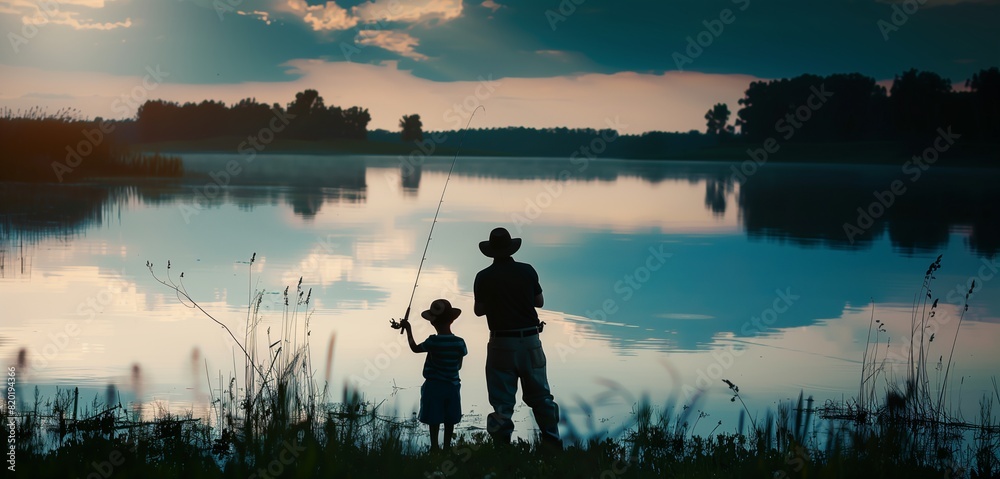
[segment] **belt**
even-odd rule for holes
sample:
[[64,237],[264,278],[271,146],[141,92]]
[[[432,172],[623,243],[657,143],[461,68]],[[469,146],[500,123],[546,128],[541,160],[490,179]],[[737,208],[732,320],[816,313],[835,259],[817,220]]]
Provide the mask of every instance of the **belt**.
[[539,334],[539,331],[536,327],[531,329],[521,330],[514,330],[490,331],[490,337],[515,337],[519,338],[528,337],[534,336]]

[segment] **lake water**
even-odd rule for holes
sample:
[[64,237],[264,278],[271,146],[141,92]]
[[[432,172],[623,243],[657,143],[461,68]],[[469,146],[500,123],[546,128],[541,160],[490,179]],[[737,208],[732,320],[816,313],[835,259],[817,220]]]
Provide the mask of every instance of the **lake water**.
[[[453,328],[470,346],[462,371],[465,427],[483,427],[488,408],[483,370],[488,333],[484,319],[473,315],[473,277],[489,262],[476,248],[494,226],[505,226],[525,242],[516,259],[535,265],[546,297],[544,342],[552,391],[575,427],[584,431],[612,428],[629,420],[635,403],[645,395],[658,405],[672,398],[706,413],[693,432],[705,435],[722,420],[721,430],[734,431],[739,407],[721,379],[736,382],[750,410],[760,414],[803,391],[820,404],[857,395],[863,354],[871,336],[890,368],[905,359],[913,303],[930,262],[944,255],[931,289],[940,298],[929,355],[946,366],[971,280],[977,283],[957,337],[948,392],[967,419],[976,419],[981,395],[994,393],[991,380],[1000,361],[1000,312],[995,253],[1000,245],[999,172],[933,167],[916,178],[899,167],[765,165],[747,177],[734,179],[730,164],[603,160],[460,158],[451,178],[413,303],[417,341],[433,331],[416,313],[440,296],[464,311]],[[154,279],[145,262],[162,278],[169,273],[206,310],[243,338],[250,294],[264,289],[258,348],[264,352],[280,333],[285,286],[311,288],[309,325],[299,315],[299,341],[308,333],[316,379],[329,381],[337,399],[344,384],[355,385],[386,410],[408,418],[417,406],[423,356],[410,353],[403,338],[387,324],[404,313],[451,158],[431,159],[413,171],[388,157],[262,155],[250,162],[239,155],[185,155],[186,180],[134,184],[0,185],[0,356],[15,365],[19,351],[27,350],[27,363],[19,372],[20,398],[29,403],[30,387],[77,386],[94,395],[114,384],[125,397],[179,411],[206,411],[211,389],[243,367],[242,355],[220,327]],[[518,434],[528,435],[534,424],[524,404],[517,407]],[[934,388],[944,372],[936,368],[929,375]],[[886,332],[869,330],[874,318]],[[238,174],[222,174],[228,161]]]

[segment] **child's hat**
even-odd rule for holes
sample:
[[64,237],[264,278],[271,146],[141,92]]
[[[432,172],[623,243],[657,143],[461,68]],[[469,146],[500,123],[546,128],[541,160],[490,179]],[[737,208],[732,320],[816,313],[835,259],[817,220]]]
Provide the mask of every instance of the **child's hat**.
[[420,315],[425,319],[432,321],[438,320],[440,319],[450,321],[456,319],[461,314],[461,310],[457,308],[453,308],[448,300],[444,299],[437,299],[431,303],[430,309],[423,311]]

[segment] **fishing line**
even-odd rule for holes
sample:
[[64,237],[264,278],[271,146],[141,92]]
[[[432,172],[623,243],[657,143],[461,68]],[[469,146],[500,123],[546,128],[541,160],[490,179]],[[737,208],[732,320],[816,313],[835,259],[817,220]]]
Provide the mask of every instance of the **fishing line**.
[[[403,318],[398,322],[392,318],[389,322],[394,329],[401,329],[401,324],[408,321],[419,278],[427,253],[430,241],[431,241],[434,228],[436,224],[452,173],[457,162],[458,157],[464,144],[465,137],[473,119],[477,111],[482,108],[485,113],[485,106],[479,105],[472,113],[463,132],[458,148],[455,154],[447,176],[428,235],[418,268],[410,298]],[[399,334],[403,334],[403,329]]]

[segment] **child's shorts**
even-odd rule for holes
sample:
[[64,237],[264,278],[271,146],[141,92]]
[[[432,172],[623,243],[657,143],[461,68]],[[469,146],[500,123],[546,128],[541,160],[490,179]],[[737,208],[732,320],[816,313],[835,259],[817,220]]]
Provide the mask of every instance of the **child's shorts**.
[[450,425],[457,424],[462,416],[460,393],[460,384],[454,384],[444,381],[426,380],[421,388],[420,410],[418,416],[419,421],[425,424],[442,424]]

